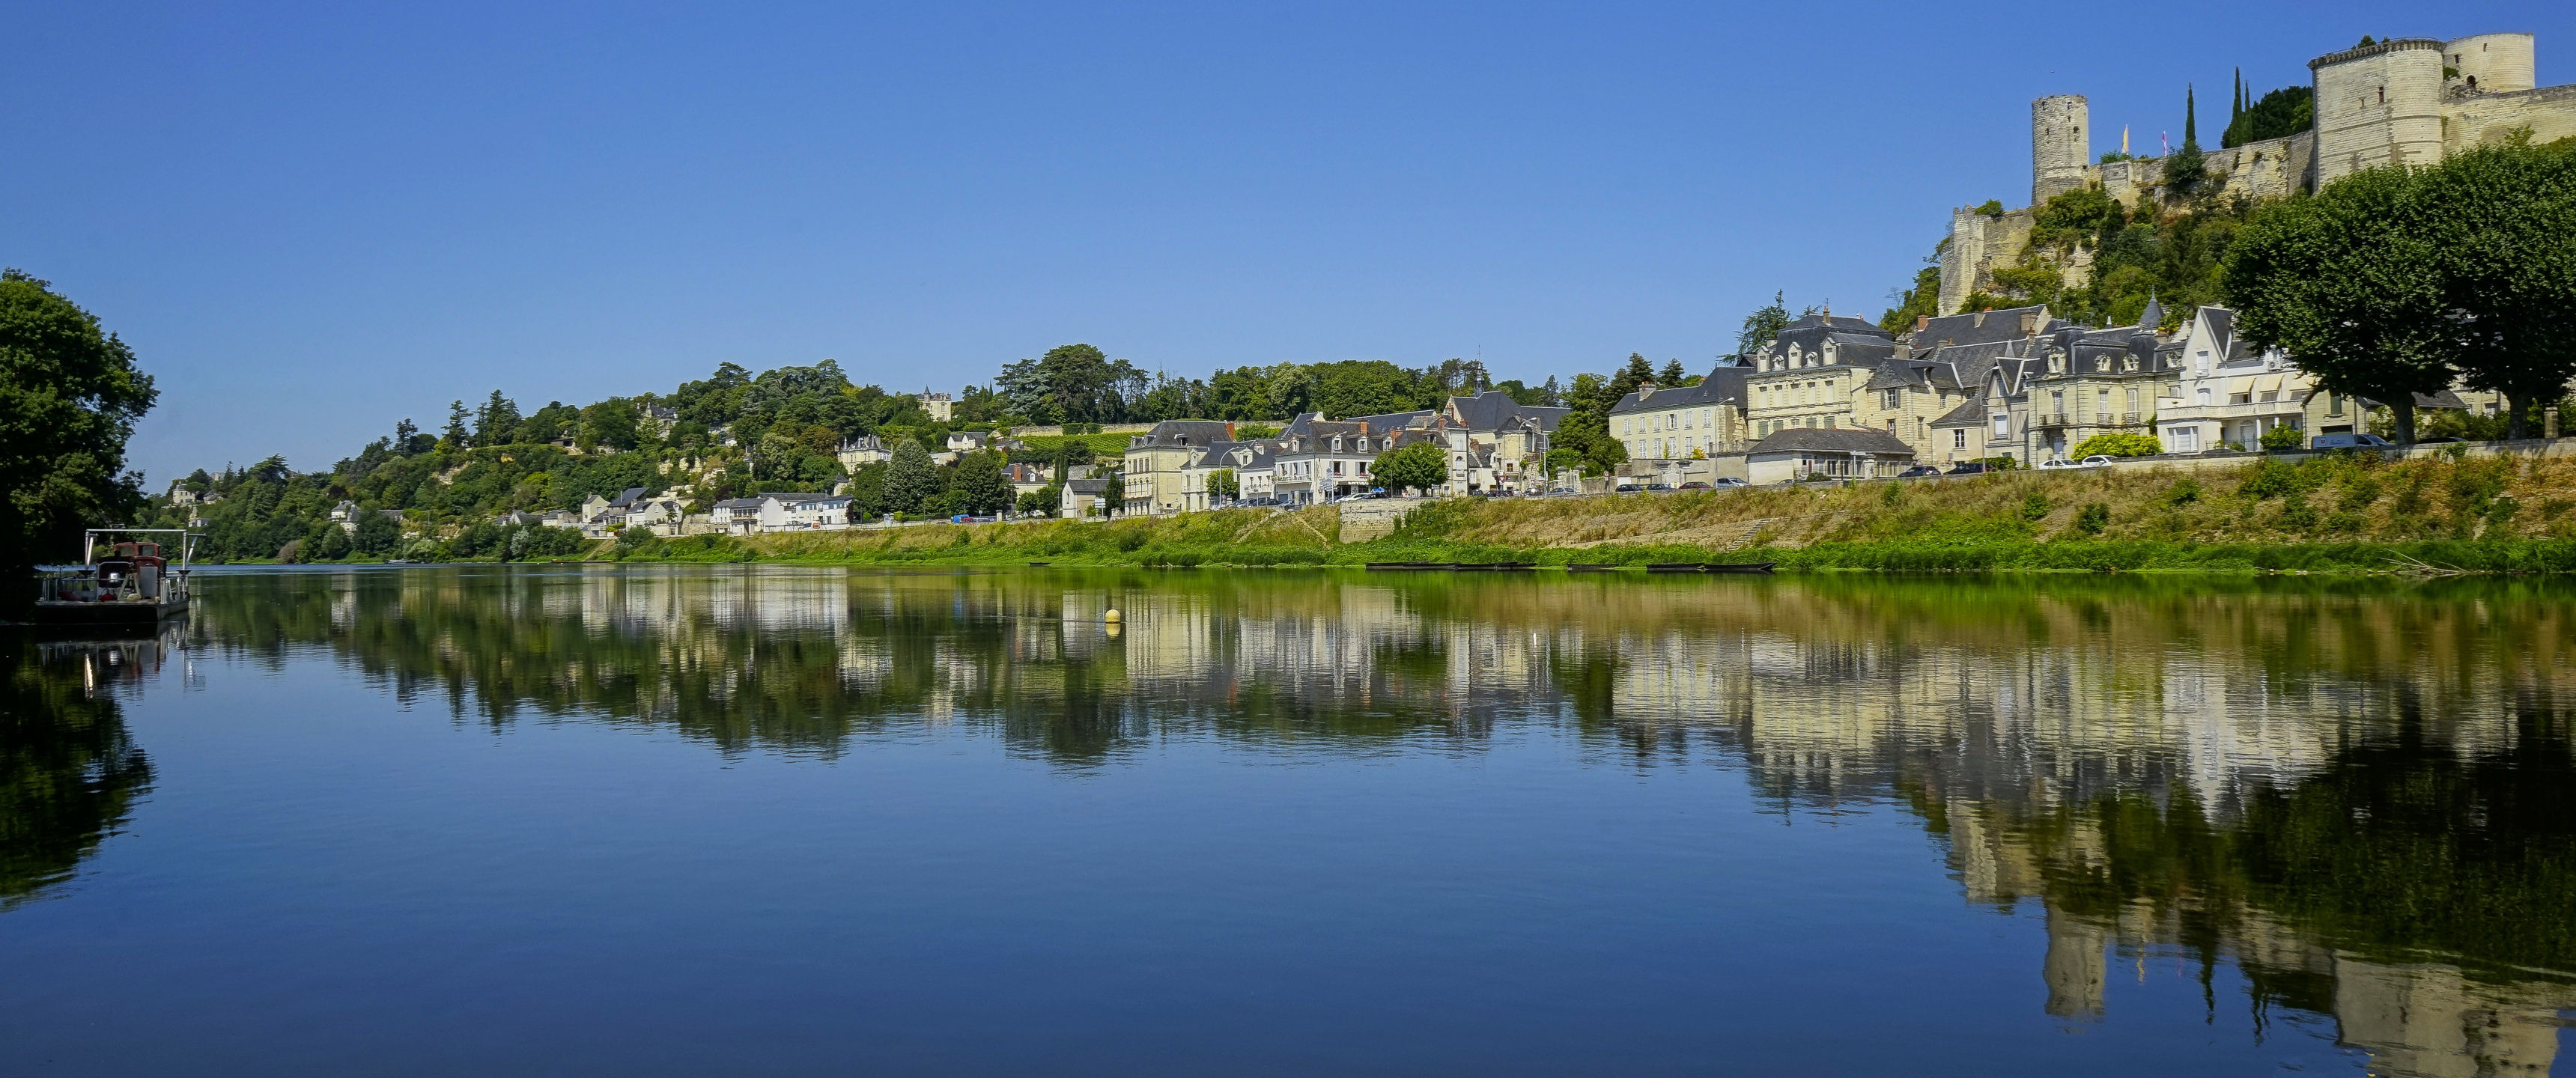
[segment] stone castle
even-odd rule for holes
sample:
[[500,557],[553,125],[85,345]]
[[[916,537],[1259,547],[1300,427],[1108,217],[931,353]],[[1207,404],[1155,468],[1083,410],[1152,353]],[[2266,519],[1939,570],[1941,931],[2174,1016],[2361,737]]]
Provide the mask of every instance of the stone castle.
[[[2380,165],[2430,163],[2463,148],[2500,140],[2527,129],[2536,142],[2576,136],[2576,85],[2535,88],[2534,37],[2527,33],[2492,33],[2445,41],[2426,38],[2393,39],[2319,57],[2309,62],[2314,92],[2314,127],[2286,137],[2209,151],[2199,191],[2264,200],[2312,190],[2346,174]],[[1994,215],[1963,207],[1953,210],[1949,239],[1942,252],[1939,310],[1950,314],[1971,292],[1994,289],[1992,270],[2019,260],[2032,230],[2036,207],[2067,191],[2096,186],[2124,205],[2135,205],[2142,194],[2162,204],[2178,201],[2164,180],[2165,158],[2097,163],[2091,152],[2088,100],[2078,95],[2056,95],[2032,103],[2032,186],[2030,206]],[[2081,253],[2067,269],[2071,279],[2089,267]]]

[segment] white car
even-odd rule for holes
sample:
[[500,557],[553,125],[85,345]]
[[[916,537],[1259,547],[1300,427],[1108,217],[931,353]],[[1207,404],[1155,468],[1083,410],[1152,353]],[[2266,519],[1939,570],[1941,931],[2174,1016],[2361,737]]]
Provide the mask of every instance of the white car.
[[2106,455],[2097,454],[2083,458],[2077,466],[2085,468],[2097,468],[2106,467],[2114,463],[2114,459]]
[[2067,469],[2080,467],[2080,465],[2062,458],[2053,458],[2039,463],[2038,468],[2042,470]]

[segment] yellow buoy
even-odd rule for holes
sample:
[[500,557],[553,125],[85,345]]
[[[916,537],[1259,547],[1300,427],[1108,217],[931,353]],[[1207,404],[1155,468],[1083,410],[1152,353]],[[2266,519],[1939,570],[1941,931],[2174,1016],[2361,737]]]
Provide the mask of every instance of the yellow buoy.
[[1113,608],[1107,611],[1104,617],[1104,622],[1112,624],[1116,624],[1121,622],[1121,613],[1117,610]]

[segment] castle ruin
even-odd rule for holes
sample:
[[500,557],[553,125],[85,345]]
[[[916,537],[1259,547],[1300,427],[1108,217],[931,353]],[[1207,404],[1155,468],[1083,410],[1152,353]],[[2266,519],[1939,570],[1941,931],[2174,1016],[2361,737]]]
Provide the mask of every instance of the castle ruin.
[[[2426,38],[2393,39],[2312,59],[2313,127],[2289,136],[2206,152],[2206,170],[2194,193],[2261,200],[2311,190],[2350,173],[2386,164],[2427,164],[2470,146],[2501,141],[2527,129],[2539,143],[2576,135],[2576,84],[2535,89],[2534,36],[2527,33],[2493,33],[2446,41]],[[2088,101],[2080,95],[2053,95],[2032,102],[2032,185],[2030,205],[1991,216],[1971,207],[1956,208],[1941,256],[1940,313],[1954,313],[1972,292],[1994,289],[1993,270],[2021,260],[2039,207],[2056,195],[2094,185],[2125,206],[2135,206],[2142,194],[2164,208],[2183,201],[2164,179],[2165,158],[2097,162],[2091,151]],[[2082,251],[2066,269],[2071,284],[2090,267]]]

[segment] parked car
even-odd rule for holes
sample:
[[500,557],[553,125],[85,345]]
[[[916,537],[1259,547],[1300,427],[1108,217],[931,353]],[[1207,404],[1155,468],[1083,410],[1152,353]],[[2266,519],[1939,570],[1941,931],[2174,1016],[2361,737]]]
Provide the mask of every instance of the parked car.
[[1993,469],[1984,461],[1968,461],[1955,464],[1946,474],[1956,475],[1985,473]]
[[2081,466],[2074,462],[2061,458],[2052,458],[2040,463],[2037,467],[2042,470],[2055,470],[2076,468]]
[[1937,476],[1943,473],[1938,466],[1930,465],[1917,465],[1906,469],[1897,474],[1896,478],[1911,478]]
[[1710,481],[1713,487],[1722,489],[1729,488],[1743,488],[1751,486],[1746,480],[1732,477],[1719,477]]
[[2392,443],[2376,435],[2365,433],[2337,433],[2318,435],[2311,440],[2311,448],[2317,450],[2372,448],[2394,447]]
[[1696,481],[1681,483],[1677,489],[1686,491],[1693,490],[1708,490],[1713,489],[1710,483]]
[[2420,445],[2441,444],[2464,443],[2467,439],[2445,436],[2418,439],[2415,444]]
[[1645,489],[1650,492],[1667,492],[1675,489],[1672,484],[1656,482],[1647,484]]
[[1614,492],[1627,493],[1637,492],[1643,489],[1642,485],[1632,482],[1620,482],[1614,486]]
[[2114,463],[2114,458],[2107,455],[2097,454],[2088,456],[2078,462],[2077,466],[2085,468],[2095,468],[2106,467]]

